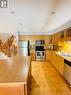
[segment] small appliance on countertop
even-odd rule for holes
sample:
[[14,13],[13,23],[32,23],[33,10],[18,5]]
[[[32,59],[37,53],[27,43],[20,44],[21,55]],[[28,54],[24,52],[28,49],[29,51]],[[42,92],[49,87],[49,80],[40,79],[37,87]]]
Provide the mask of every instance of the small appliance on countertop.
[[40,45],[38,46],[43,45],[45,44],[45,40],[36,40],[36,45]]

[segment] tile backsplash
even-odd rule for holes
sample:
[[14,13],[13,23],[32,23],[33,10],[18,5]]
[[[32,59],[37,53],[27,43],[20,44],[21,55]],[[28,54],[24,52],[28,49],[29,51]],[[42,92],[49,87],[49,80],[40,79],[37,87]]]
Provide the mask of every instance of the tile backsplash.
[[61,51],[71,54],[71,42],[69,41],[66,42],[66,41],[62,42],[59,42],[59,46],[62,46],[62,50]]

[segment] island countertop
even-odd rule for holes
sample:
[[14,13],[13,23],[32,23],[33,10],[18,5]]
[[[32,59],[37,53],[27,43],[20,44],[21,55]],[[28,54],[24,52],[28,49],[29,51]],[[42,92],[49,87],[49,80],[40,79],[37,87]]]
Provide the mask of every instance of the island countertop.
[[30,57],[26,56],[28,57],[19,56],[15,56],[17,57],[13,57],[9,59],[4,59],[0,60],[0,85],[2,84],[6,85],[4,84],[8,83],[6,84],[11,83],[23,83],[27,81],[28,74],[29,70],[30,62]]

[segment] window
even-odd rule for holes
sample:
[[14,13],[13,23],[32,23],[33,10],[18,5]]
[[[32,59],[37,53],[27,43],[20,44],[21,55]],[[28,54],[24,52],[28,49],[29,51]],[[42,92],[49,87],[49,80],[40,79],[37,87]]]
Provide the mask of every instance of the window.
[[7,0],[0,0],[0,8],[7,8],[8,3]]

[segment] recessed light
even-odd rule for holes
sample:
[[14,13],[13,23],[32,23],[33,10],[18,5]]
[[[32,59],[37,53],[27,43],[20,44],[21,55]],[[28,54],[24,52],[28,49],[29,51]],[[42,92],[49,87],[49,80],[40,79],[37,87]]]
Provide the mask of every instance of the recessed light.
[[15,11],[11,11],[11,14],[15,14]]
[[52,13],[51,11],[51,15],[55,14],[54,10]]
[[20,21],[19,25],[23,25],[22,21],[21,23]]

